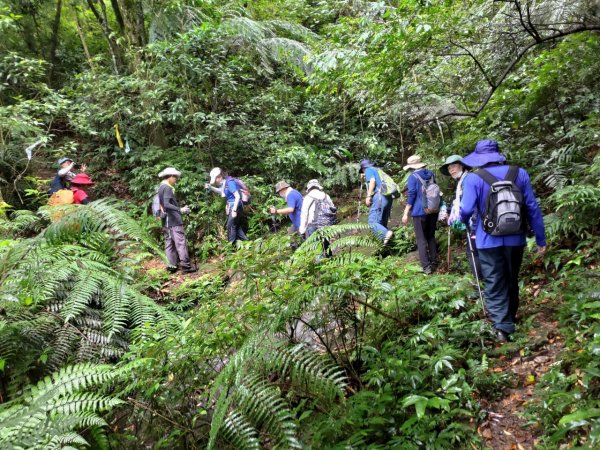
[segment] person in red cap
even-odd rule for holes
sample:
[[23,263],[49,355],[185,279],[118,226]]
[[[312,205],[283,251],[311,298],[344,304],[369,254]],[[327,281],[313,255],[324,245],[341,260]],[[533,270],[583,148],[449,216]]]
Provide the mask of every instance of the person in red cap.
[[71,180],[70,187],[73,192],[74,201],[72,202],[75,204],[88,204],[89,200],[88,196],[84,189],[87,185],[88,186],[94,185],[91,179],[87,174],[83,173],[79,173]]

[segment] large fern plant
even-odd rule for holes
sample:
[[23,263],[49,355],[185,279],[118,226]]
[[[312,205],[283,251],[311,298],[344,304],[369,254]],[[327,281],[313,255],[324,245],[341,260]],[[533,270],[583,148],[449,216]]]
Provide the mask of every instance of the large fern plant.
[[16,400],[0,405],[0,447],[6,449],[40,449],[77,448],[88,447],[88,442],[76,430],[87,429],[100,448],[108,448],[107,441],[102,429],[107,424],[97,413],[107,411],[122,403],[119,399],[91,391],[92,387],[109,382],[119,376],[121,371],[109,365],[95,365],[87,363],[75,366],[69,366],[64,368],[34,385],[25,388],[22,395]]
[[282,397],[283,391],[292,392],[299,396],[315,399],[322,403],[329,404],[337,399],[343,400],[346,384],[344,371],[319,354],[301,344],[292,346],[280,337],[266,330],[261,330],[252,336],[240,350],[235,354],[215,381],[212,395],[216,404],[212,420],[208,449],[214,448],[220,435],[236,448],[257,449],[263,448],[261,441],[267,439],[278,448],[302,448],[295,418],[288,403]]
[[[111,200],[103,200],[86,205],[68,205],[64,207],[60,218],[56,219],[36,237],[14,242],[0,250],[0,359],[10,380],[9,389],[18,388],[26,379],[23,375],[49,369],[54,370],[69,362],[115,360],[125,351],[132,329],[160,321],[177,328],[177,322],[171,314],[131,287],[134,272],[132,263],[149,248],[157,250],[157,245],[143,229]],[[58,210],[43,208],[39,215],[41,222]]]

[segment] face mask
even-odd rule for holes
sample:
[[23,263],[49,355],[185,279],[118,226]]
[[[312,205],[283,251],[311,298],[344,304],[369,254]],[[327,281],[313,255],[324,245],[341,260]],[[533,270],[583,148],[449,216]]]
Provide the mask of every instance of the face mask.
[[459,178],[463,175],[463,171],[459,171],[461,172],[458,172],[453,175],[452,176],[453,179],[461,179]]

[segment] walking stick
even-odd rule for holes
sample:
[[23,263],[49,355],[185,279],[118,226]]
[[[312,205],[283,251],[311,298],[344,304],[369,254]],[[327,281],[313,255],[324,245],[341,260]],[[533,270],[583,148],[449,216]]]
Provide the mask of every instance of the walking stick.
[[467,245],[469,246],[470,254],[475,276],[477,288],[482,309],[483,315],[480,328],[481,345],[482,349],[484,346],[483,337],[482,333],[484,329],[484,325],[483,320],[485,320],[486,315],[485,306],[483,295],[481,290],[479,277],[472,244],[470,233],[467,226],[466,234],[467,240]]
[[360,210],[362,198],[362,181],[359,186],[359,195],[357,213],[357,223],[359,222],[360,214]]
[[447,266],[449,271],[450,271],[451,253],[451,249],[450,245],[451,241],[451,230],[450,226],[448,226],[448,230],[447,249]]

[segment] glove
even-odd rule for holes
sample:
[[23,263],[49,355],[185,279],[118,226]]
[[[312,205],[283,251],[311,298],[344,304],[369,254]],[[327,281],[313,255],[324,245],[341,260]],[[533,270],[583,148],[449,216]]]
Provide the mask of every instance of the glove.
[[191,210],[189,206],[182,206],[184,207],[180,208],[180,212],[183,214],[187,214],[190,213]]
[[448,213],[446,209],[444,208],[440,210],[438,217],[438,221],[443,222],[447,220],[448,218]]
[[212,186],[208,183],[205,183],[204,188],[206,189],[210,189],[211,187]]

